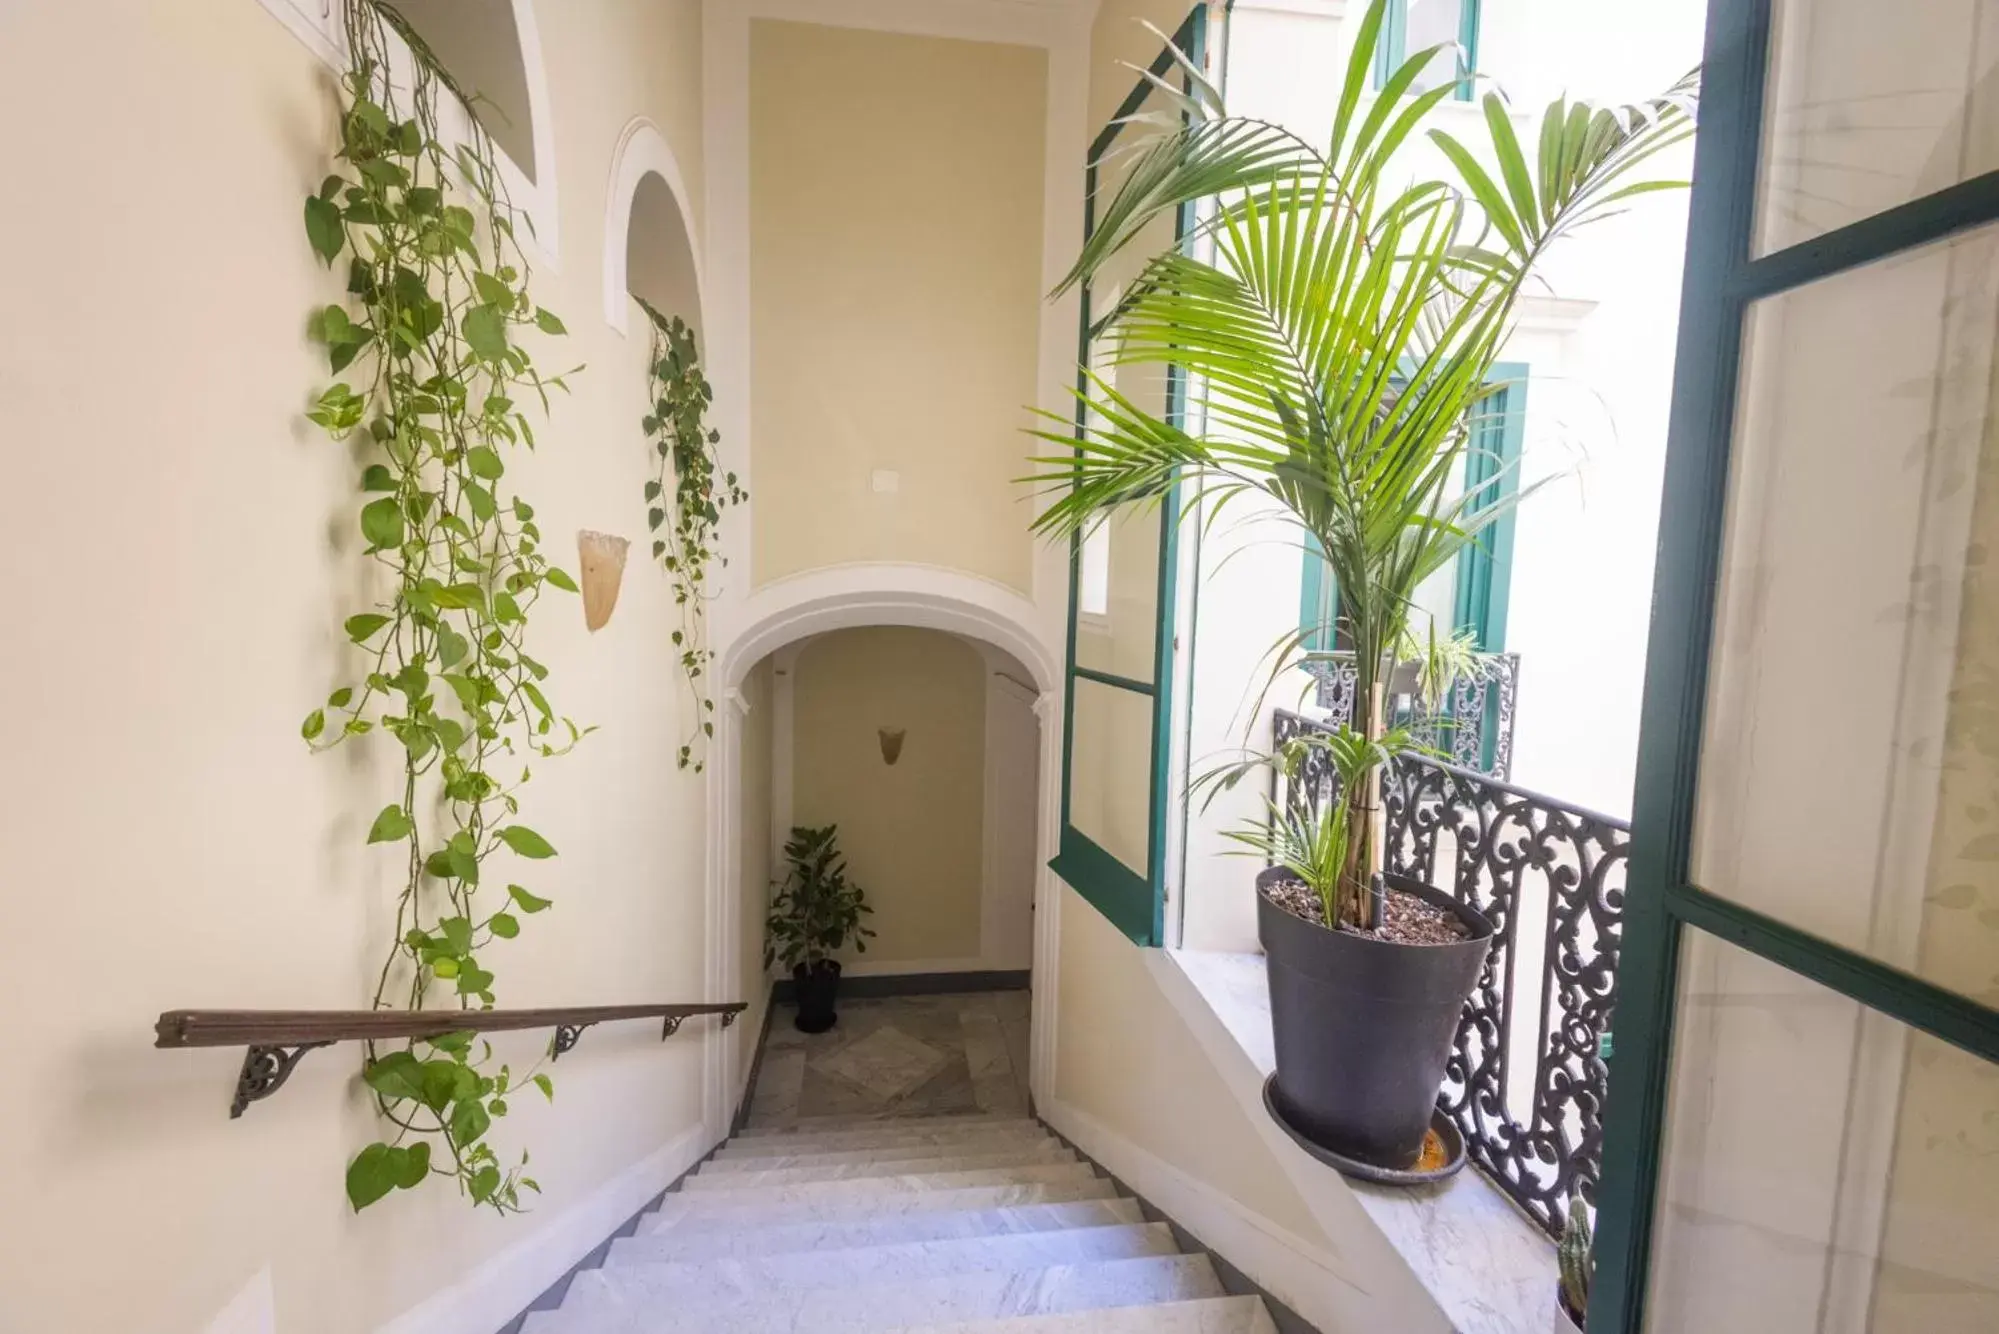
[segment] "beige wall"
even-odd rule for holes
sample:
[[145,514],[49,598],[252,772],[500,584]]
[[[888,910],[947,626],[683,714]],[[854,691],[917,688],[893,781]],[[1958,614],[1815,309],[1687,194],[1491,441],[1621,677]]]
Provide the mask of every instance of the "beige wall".
[[748,710],[742,720],[740,733],[739,810],[740,814],[737,892],[740,955],[739,972],[750,1009],[736,1025],[740,1074],[746,1079],[756,1052],[770,993],[763,962],[764,926],[772,879],[773,817],[772,802],[773,680],[770,659],[755,664],[739,689]]
[[[878,936],[865,955],[869,964],[966,960],[980,955],[985,699],[984,663],[977,651],[955,635],[894,626],[836,631],[806,643],[794,666],[793,823],[810,826],[836,823],[853,879],[867,891]],[[878,731],[883,726],[906,731],[901,755],[893,766],[884,763]]]
[[[38,2],[0,19],[0,111],[16,127],[8,169],[43,193],[0,217],[12,319],[4,363],[8,493],[24,498],[0,533],[0,564],[16,574],[0,687],[15,709],[0,777],[0,873],[10,921],[0,940],[0,998],[15,1017],[0,1043],[12,1090],[0,1112],[0,1323],[67,1334],[196,1332],[266,1267],[284,1334],[346,1334],[374,1328],[524,1237],[695,1125],[700,1086],[699,1033],[662,1045],[649,1025],[599,1027],[560,1066],[555,1104],[521,1098],[495,1139],[529,1148],[546,1196],[530,1217],[479,1217],[446,1186],[391,1199],[355,1217],[342,1195],[346,1159],[379,1131],[358,1087],[356,1047],[310,1054],[279,1096],[227,1119],[239,1051],[155,1052],[152,1018],[167,1007],[348,1007],[365,1004],[391,919],[394,868],[362,838],[391,781],[381,747],[313,759],[298,739],[299,719],[349,664],[338,620],[358,607],[354,464],[299,416],[325,372],[303,335],[308,308],[338,298],[342,283],[311,260],[300,222],[302,197],[327,171],[333,131],[328,72],[253,0]],[[702,783],[675,771],[676,715],[666,581],[635,559],[613,622],[591,637],[574,603],[554,602],[532,636],[559,703],[601,729],[571,758],[538,764],[525,809],[563,853],[528,882],[557,904],[493,957],[503,1004],[691,999],[702,988]],[[533,290],[573,331],[544,364],[589,363],[514,473],[566,565],[579,527],[643,536],[643,344],[619,340],[597,319],[604,192],[619,128],[640,112],[659,122],[692,178],[700,165],[698,4],[567,0],[538,7],[554,99],[565,242],[561,276],[539,274]],[[497,1043],[517,1068],[531,1061],[545,1034]]]
[[[856,561],[902,561],[948,566],[1028,590],[1033,556],[1020,489],[1009,484],[1026,471],[1038,348],[1047,59],[1041,49],[758,20],[751,23],[751,234],[753,577],[759,584],[811,568]],[[870,475],[877,468],[900,473],[899,492],[875,494]]]

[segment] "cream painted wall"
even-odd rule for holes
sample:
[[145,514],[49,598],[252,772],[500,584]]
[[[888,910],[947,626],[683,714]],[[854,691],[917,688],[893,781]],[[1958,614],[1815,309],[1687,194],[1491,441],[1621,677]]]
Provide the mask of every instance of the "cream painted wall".
[[[10,492],[31,497],[0,531],[0,562],[18,573],[0,689],[18,708],[0,775],[0,873],[11,920],[0,946],[0,1000],[19,1017],[0,1042],[13,1090],[0,1112],[0,1324],[75,1334],[199,1331],[267,1268],[283,1334],[348,1334],[377,1327],[519,1242],[534,1238],[696,1126],[701,1029],[663,1046],[649,1025],[603,1026],[560,1064],[554,1105],[523,1098],[495,1138],[530,1148],[547,1196],[526,1218],[479,1217],[447,1189],[426,1189],[351,1215],[341,1188],[346,1159],[378,1131],[357,1082],[357,1048],[312,1053],[280,1094],[232,1123],[225,1114],[240,1052],[154,1052],[152,1018],[171,1006],[348,1007],[363,1004],[391,917],[393,867],[361,841],[390,781],[380,747],[313,759],[297,738],[299,720],[346,664],[339,619],[358,606],[355,467],[299,415],[324,373],[303,332],[309,307],[337,298],[341,283],[312,262],[300,225],[301,198],[325,173],[334,131],[328,71],[253,0],[76,5],[40,0],[0,17],[0,108],[12,124],[48,127],[11,143],[9,171],[46,189],[41,203],[0,216],[14,324],[0,362]],[[679,773],[666,582],[635,559],[614,621],[590,637],[575,606],[555,603],[533,637],[560,704],[603,729],[570,758],[539,765],[525,808],[563,853],[529,882],[557,904],[494,958],[503,1004],[696,998],[703,988],[701,781]],[[573,336],[545,350],[549,364],[589,363],[515,472],[566,564],[579,527],[643,535],[643,344],[618,340],[597,318],[602,198],[619,129],[636,113],[661,124],[690,173],[700,164],[698,7],[567,0],[539,7],[562,167],[563,273],[538,276],[536,297],[568,319]],[[532,1060],[544,1034],[497,1043],[516,1068]]]
[[[867,964],[969,960],[980,954],[985,711],[984,663],[977,651],[954,635],[896,626],[835,631],[806,643],[793,669],[792,824],[811,826],[837,823],[852,878],[867,891],[878,936],[865,953]],[[900,757],[892,767],[883,761],[878,728],[902,728],[906,734]]]
[[[1010,484],[1026,471],[1039,338],[1047,53],[1036,48],[757,20],[750,25],[753,580],[757,583],[840,562],[893,560],[947,566],[1030,591],[1033,555],[1022,489]],[[877,469],[900,473],[898,491],[875,493],[870,476]]]
[[[765,658],[750,670],[738,692],[747,708],[741,722],[742,751],[739,773],[740,810],[737,901],[740,916],[738,940],[740,951],[739,976],[746,980],[742,997],[751,1007],[733,1029],[738,1035],[738,1069],[746,1078],[753,1062],[770,995],[763,962],[764,923],[771,891],[773,835],[772,768],[773,746],[773,682],[771,661]],[[740,1096],[740,1090],[731,1090],[731,1097]]]

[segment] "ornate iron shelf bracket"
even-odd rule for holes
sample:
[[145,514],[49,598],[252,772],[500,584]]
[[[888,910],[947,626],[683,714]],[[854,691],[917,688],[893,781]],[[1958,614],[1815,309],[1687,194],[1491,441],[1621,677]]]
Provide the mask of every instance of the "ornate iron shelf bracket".
[[724,1012],[721,1022],[721,1027],[725,1030],[731,1027],[743,1011],[739,1009],[731,1009]]
[[231,1119],[240,1118],[250,1103],[267,1098],[284,1084],[303,1055],[310,1050],[330,1045],[329,1041],[314,1041],[289,1047],[270,1045],[252,1045],[246,1049],[230,1110]]
[[552,1041],[551,1060],[556,1059],[576,1046],[584,1029],[591,1025],[584,1023],[557,1025]]
[[672,1015],[664,1017],[661,1041],[663,1041],[675,1035],[679,1030],[683,1021],[683,1017],[678,1015]]

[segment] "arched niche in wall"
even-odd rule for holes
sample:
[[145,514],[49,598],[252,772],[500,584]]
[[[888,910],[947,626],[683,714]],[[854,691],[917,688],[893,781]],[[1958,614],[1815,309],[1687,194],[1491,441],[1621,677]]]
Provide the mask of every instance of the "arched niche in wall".
[[639,317],[634,297],[642,298],[668,317],[679,316],[699,334],[703,333],[701,268],[686,185],[672,151],[655,125],[642,118],[630,122],[620,139],[607,199],[604,244],[604,314],[607,324],[625,334]]
[[[554,147],[549,92],[538,27],[530,0],[396,0],[396,8],[429,46],[446,72],[477,100],[476,113],[497,146],[501,176],[511,202],[527,216],[532,227],[521,229],[520,240],[532,259],[550,268],[559,268]],[[446,125],[445,133],[464,136],[470,127]]]

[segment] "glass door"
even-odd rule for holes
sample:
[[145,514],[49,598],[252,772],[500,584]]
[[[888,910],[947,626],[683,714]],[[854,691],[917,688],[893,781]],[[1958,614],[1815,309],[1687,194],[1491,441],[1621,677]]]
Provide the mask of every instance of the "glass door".
[[1599,1223],[1591,1334],[1967,1334],[1999,1328],[1999,396],[1999,0],[1712,0],[1650,651]]

